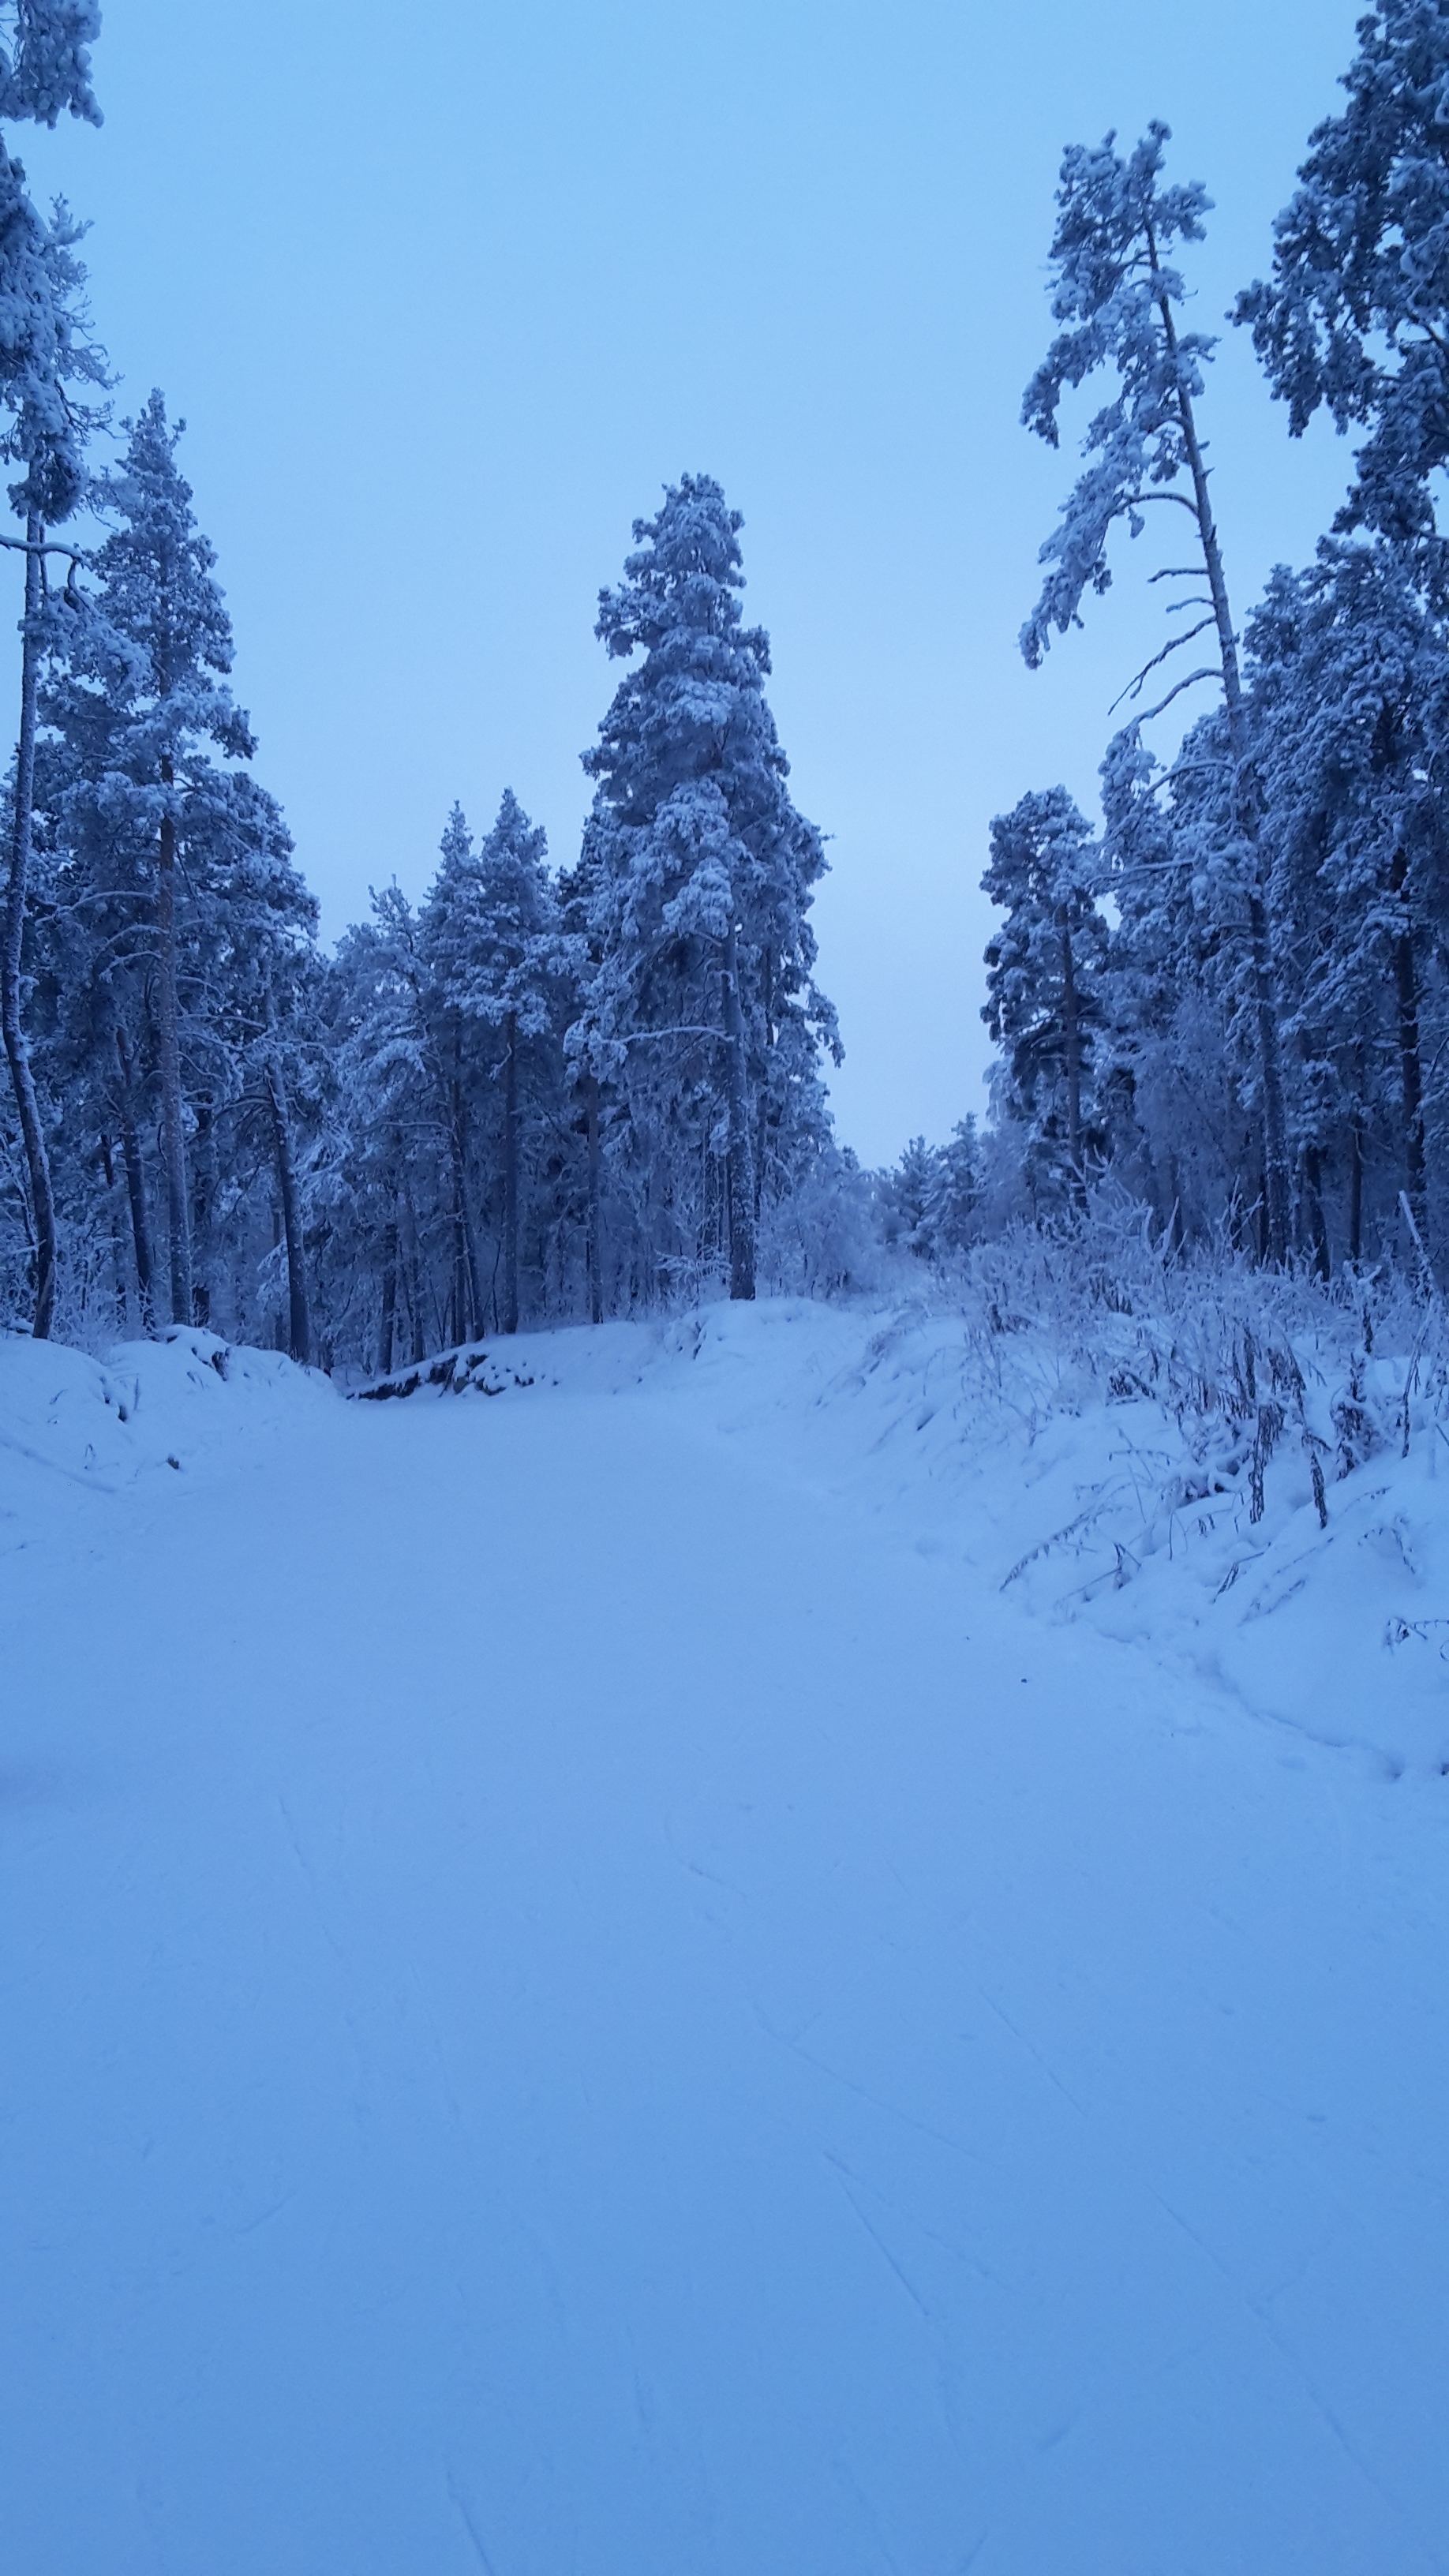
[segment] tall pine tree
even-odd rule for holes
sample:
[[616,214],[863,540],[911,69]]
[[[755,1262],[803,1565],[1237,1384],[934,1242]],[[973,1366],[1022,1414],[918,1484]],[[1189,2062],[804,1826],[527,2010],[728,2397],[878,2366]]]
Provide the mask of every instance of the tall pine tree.
[[1111,583],[1110,539],[1121,523],[1136,537],[1152,504],[1181,508],[1191,521],[1199,552],[1191,563],[1162,570],[1205,585],[1176,603],[1205,612],[1166,643],[1138,680],[1207,633],[1211,660],[1177,681],[1154,713],[1199,681],[1212,676],[1221,686],[1233,783],[1226,833],[1240,880],[1256,1017],[1269,1254],[1281,1262],[1288,1248],[1288,1148],[1273,958],[1248,712],[1197,411],[1213,342],[1179,327],[1186,285],[1170,253],[1202,239],[1209,203],[1200,185],[1168,186],[1162,177],[1168,127],[1155,122],[1127,159],[1116,154],[1110,134],[1099,147],[1071,146],[1063,157],[1051,254],[1053,315],[1064,327],[1026,391],[1023,422],[1056,447],[1062,396],[1108,366],[1117,377],[1117,394],[1092,419],[1083,440],[1087,462],[1040,554],[1049,568],[1039,602],[1021,637],[1028,664],[1039,664],[1053,635],[1077,623],[1086,591],[1105,592]]
[[753,1298],[761,1196],[786,1188],[826,1134],[818,1048],[839,1052],[833,1013],[812,982],[816,950],[808,909],[825,863],[820,833],[795,810],[786,785],[788,767],[763,690],[771,663],[765,631],[742,624],[741,517],[709,476],[684,476],[653,520],[637,522],[622,586],[601,595],[597,632],[614,658],[638,661],[621,684],[585,766],[598,784],[573,895],[593,962],[572,1043],[576,1061],[613,1094],[612,1147],[627,1179],[644,1259],[663,1268],[699,1268],[724,1250],[732,1298]]

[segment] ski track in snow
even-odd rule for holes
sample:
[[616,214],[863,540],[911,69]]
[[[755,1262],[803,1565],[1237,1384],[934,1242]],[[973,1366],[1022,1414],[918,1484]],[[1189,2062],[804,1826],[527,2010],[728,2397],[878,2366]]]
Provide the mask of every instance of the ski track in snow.
[[1000,1591],[1022,1533],[911,1510],[890,1420],[840,1445],[862,1326],[798,1307],[722,1317],[698,1333],[534,1337],[505,1400],[349,1404],[258,1354],[209,1365],[204,1336],[140,1359],[117,1425],[118,1364],[0,1351],[15,1380],[0,1531],[4,1639],[0,2473],[8,2564],[35,2576],[951,2576],[1421,2576],[1449,2568],[1446,1817],[1431,1669],[1376,1650],[1391,1709],[1294,1722],[1289,1672],[1253,1707],[1238,1629],[1174,1631],[1158,1655]]

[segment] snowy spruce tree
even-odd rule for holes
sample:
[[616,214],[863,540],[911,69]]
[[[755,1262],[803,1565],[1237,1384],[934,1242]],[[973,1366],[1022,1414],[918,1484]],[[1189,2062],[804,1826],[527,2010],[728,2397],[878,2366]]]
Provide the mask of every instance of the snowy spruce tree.
[[478,1041],[482,1033],[466,1006],[465,993],[478,948],[480,921],[480,872],[471,834],[461,808],[455,804],[440,844],[440,866],[417,923],[417,1005],[423,1038],[422,1066],[434,1084],[447,1164],[452,1275],[450,1340],[458,1343],[485,1329],[487,1302],[478,1220],[482,1189],[478,1168],[479,1128],[488,1123],[487,1073]]
[[506,789],[493,827],[472,860],[462,816],[456,808],[450,833],[461,833],[467,854],[458,889],[463,898],[443,921],[434,898],[424,924],[424,949],[450,1009],[468,1026],[468,1049],[496,1106],[488,1125],[497,1139],[501,1289],[497,1302],[500,1328],[510,1334],[519,1330],[522,1197],[531,1146],[554,1105],[563,967],[556,903],[543,830],[532,825],[511,791]]
[[[129,429],[125,456],[100,491],[112,528],[91,559],[90,604],[70,621],[67,652],[44,688],[39,792],[57,877],[55,1045],[88,1050],[95,1113],[122,1142],[138,1304],[144,1320],[206,1321],[220,1284],[234,1304],[239,1196],[233,1159],[260,1117],[279,1239],[287,1235],[289,1341],[306,1342],[293,1105],[285,1071],[299,988],[311,974],[315,906],[300,879],[276,802],[235,764],[252,755],[251,729],[227,688],[232,636],[208,541],[199,533],[161,395],[155,393]],[[154,1191],[147,1137],[161,1141]],[[158,1213],[166,1256],[155,1250]]]
[[761,1202],[784,1193],[823,1146],[827,1131],[818,1050],[839,1051],[833,1012],[815,988],[810,902],[825,863],[819,832],[796,811],[763,685],[771,667],[765,633],[742,624],[740,518],[709,476],[684,476],[652,521],[639,521],[621,587],[602,593],[597,631],[613,657],[633,661],[584,764],[598,785],[568,903],[590,966],[569,1049],[581,1076],[602,1086],[616,1194],[628,1209],[640,1284],[725,1263],[732,1297],[753,1297]]
[[341,942],[325,1004],[338,1089],[318,1179],[318,1204],[326,1209],[327,1315],[343,1347],[362,1348],[386,1372],[400,1356],[461,1343],[490,1330],[517,1331],[525,1312],[568,1311],[583,1235],[577,1152],[570,1131],[562,1041],[570,987],[543,835],[506,790],[494,828],[476,848],[463,811],[455,805],[442,838],[439,866],[426,899],[416,912],[395,885],[374,897],[373,918]]
[[1103,865],[1092,832],[1064,787],[1028,796],[992,825],[991,862],[981,885],[1006,916],[986,952],[988,999],[982,1015],[1002,1054],[996,1096],[999,1113],[1025,1130],[1023,1165],[1033,1197],[1060,1195],[1075,1209],[1085,1209],[1089,1169],[1100,1148],[1094,1113],[1094,1036],[1101,1018],[1108,927],[1095,902]]
[[940,1266],[966,1250],[975,1237],[981,1193],[980,1155],[974,1117],[957,1123],[949,1142],[943,1147],[929,1147],[922,1136],[909,1141],[897,1165],[876,1179],[876,1200],[886,1242]]
[[327,1295],[330,1326],[341,1348],[386,1372],[400,1357],[421,1358],[428,1348],[467,1337],[469,1318],[457,1330],[459,1296],[472,1297],[465,1241],[458,1245],[466,1199],[460,1205],[455,1142],[425,1006],[427,982],[415,909],[395,885],[373,894],[372,920],[347,930],[326,975],[323,1008],[328,1054],[335,1068],[336,1089],[317,1183],[327,1239]]

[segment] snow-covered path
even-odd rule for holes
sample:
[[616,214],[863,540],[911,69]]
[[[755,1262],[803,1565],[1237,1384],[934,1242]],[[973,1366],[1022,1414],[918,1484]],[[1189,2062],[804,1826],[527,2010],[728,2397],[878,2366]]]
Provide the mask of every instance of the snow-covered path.
[[118,1509],[82,1494],[64,1531],[5,1563],[2,2506],[7,2564],[37,2576],[1034,2576],[1411,2576],[1448,2566],[1445,1824],[1429,1789],[1367,1785],[1348,1757],[1285,1737],[1084,1630],[1046,1627],[773,1467],[765,1441],[718,1436],[662,1395],[538,1392],[500,1402],[308,1406],[246,1459]]

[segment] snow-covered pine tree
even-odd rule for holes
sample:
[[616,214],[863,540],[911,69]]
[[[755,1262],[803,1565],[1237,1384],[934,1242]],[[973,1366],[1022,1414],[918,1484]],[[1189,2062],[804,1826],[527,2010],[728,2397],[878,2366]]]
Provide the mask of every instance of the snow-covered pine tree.
[[[440,1064],[431,1037],[425,1003],[427,981],[415,911],[395,884],[372,895],[372,920],[347,930],[327,975],[323,1004],[336,1086],[317,1186],[327,1231],[326,1293],[329,1328],[341,1347],[375,1360],[384,1373],[404,1354],[415,1359],[449,1341],[459,1296],[457,1164]],[[442,1249],[447,1285],[439,1295],[435,1264]],[[452,839],[458,857],[467,838],[465,826]],[[464,1244],[462,1294],[470,1294]]]
[[1169,128],[1156,122],[1126,160],[1115,152],[1111,134],[1099,147],[1071,146],[1063,157],[1051,254],[1053,315],[1064,325],[1024,396],[1023,422],[1056,447],[1062,394],[1109,366],[1117,377],[1118,393],[1091,420],[1083,443],[1087,462],[1040,554],[1048,570],[1042,594],[1020,640],[1028,664],[1038,665],[1055,633],[1079,623],[1083,598],[1111,586],[1110,541],[1120,522],[1138,536],[1154,503],[1182,507],[1193,523],[1200,555],[1186,566],[1161,568],[1207,587],[1174,603],[1206,612],[1164,646],[1133,684],[1207,632],[1211,660],[1176,683],[1153,714],[1197,682],[1212,677],[1222,689],[1233,778],[1229,844],[1240,876],[1256,1018],[1270,1258],[1281,1262],[1288,1246],[1288,1165],[1281,1055],[1255,777],[1239,657],[1196,411],[1213,342],[1178,327],[1185,282],[1169,257],[1175,245],[1201,240],[1209,201],[1200,185],[1166,186],[1161,175]]
[[[53,1317],[57,1269],[56,1217],[44,1122],[32,1072],[23,1012],[23,966],[32,824],[31,800],[44,597],[44,524],[70,515],[81,484],[81,452],[90,417],[71,389],[104,380],[100,357],[87,341],[78,302],[84,273],[73,254],[79,231],[60,204],[47,225],[26,196],[24,170],[0,141],[0,392],[8,418],[4,455],[25,462],[24,480],[10,489],[11,503],[26,522],[20,730],[4,920],[0,933],[0,1012],[28,1183],[24,1226],[33,1249],[32,1320],[35,1336],[47,1338]],[[53,127],[64,110],[98,125],[101,116],[90,83],[89,45],[100,29],[96,0],[8,0],[0,9],[0,122],[31,121]]]
[[99,496],[114,525],[93,558],[98,615],[77,620],[69,678],[49,695],[47,711],[64,743],[60,830],[94,867],[103,867],[111,893],[133,917],[144,913],[146,1005],[159,1097],[171,1320],[194,1320],[181,961],[184,941],[201,933],[194,900],[199,877],[179,865],[191,852],[213,864],[229,791],[209,751],[240,760],[255,749],[249,725],[224,683],[233,656],[230,624],[213,570],[215,553],[195,523],[191,492],[175,460],[184,424],[169,424],[162,395],[155,391],[128,430],[127,452]]
[[[279,1337],[301,1356],[308,1296],[299,1225],[305,1223],[305,1161],[320,1112],[323,1056],[314,1028],[320,971],[314,943],[316,907],[294,864],[290,837],[274,798],[247,774],[196,758],[189,766],[184,837],[178,847],[178,961],[188,1126],[188,1184],[194,1320],[255,1337]],[[132,798],[114,777],[97,779],[76,757],[81,748],[103,757],[84,720],[97,715],[97,694],[72,676],[45,694],[71,729],[42,737],[37,802],[44,885],[34,944],[37,1072],[56,1107],[56,1172],[69,1247],[67,1307],[78,1324],[108,1268],[114,1302],[144,1330],[169,1303],[156,1287],[151,1210],[164,1204],[164,1163],[152,1168],[159,1112],[155,1034],[156,943],[150,843],[136,831]],[[107,1175],[98,1205],[96,1173]]]
[[[604,1313],[604,1125],[612,1100],[607,1101],[587,1018],[581,1015],[582,1002],[603,963],[603,907],[594,905],[587,835],[577,866],[559,873],[555,886],[561,962],[565,979],[563,1080],[570,1095],[571,1129],[583,1145],[583,1218],[585,1283],[590,1322],[601,1323]],[[598,910],[598,931],[590,927]]]
[[[328,1325],[345,1347],[376,1352],[383,1371],[403,1352],[462,1342],[487,1329],[518,1330],[527,1274],[531,1309],[567,1304],[566,1263],[547,1256],[578,1219],[571,1198],[563,1054],[565,956],[543,838],[509,791],[481,848],[456,805],[443,835],[437,876],[416,914],[395,886],[374,897],[372,923],[349,931],[340,946],[325,1001],[338,1086],[315,1196],[326,1212]],[[363,1288],[375,1305],[365,1317],[357,1302]]]
[[875,1178],[876,1209],[886,1242],[939,1265],[965,1250],[975,1237],[981,1190],[980,1155],[975,1118],[971,1116],[957,1124],[947,1145],[931,1148],[921,1136],[909,1142],[896,1166]]
[[1345,1207],[1341,1236],[1353,1261],[1363,1254],[1367,1223],[1380,1243],[1395,1236],[1394,1210],[1402,1190],[1424,1240],[1443,1234],[1430,1179],[1444,1124],[1434,1077],[1446,1044],[1445,936],[1449,928],[1449,850],[1438,773],[1449,731],[1449,633],[1422,596],[1417,549],[1329,539],[1306,574],[1277,573],[1247,632],[1279,914],[1293,923],[1291,1012],[1286,1027],[1297,1065],[1300,1182],[1306,1243],[1324,1272],[1331,1264],[1326,1207],[1331,1194]]
[[1275,395],[1287,401],[1294,436],[1326,405],[1341,432],[1360,424],[1369,431],[1339,528],[1367,527],[1415,549],[1440,582],[1445,579],[1444,542],[1438,531],[1433,494],[1449,461],[1449,247],[1449,0],[1381,0],[1358,21],[1358,53],[1343,80],[1350,104],[1314,129],[1296,193],[1276,223],[1272,281],[1256,283],[1239,298],[1235,318],[1249,324]]
[[919,1258],[929,1258],[933,1250],[930,1215],[935,1175],[935,1154],[921,1135],[907,1142],[897,1165],[882,1175],[878,1190],[885,1240]]
[[812,891],[825,866],[820,833],[796,811],[763,685],[771,667],[766,633],[742,625],[740,519],[710,476],[683,476],[653,520],[636,522],[623,585],[601,595],[597,632],[615,658],[642,657],[621,684],[585,766],[598,783],[571,898],[592,963],[570,1051],[581,1073],[609,1087],[611,1156],[633,1216],[645,1294],[660,1271],[695,1271],[725,1251],[732,1297],[753,1297],[760,1198],[785,1192],[828,1134],[818,1049],[838,1050],[834,1014],[813,983]]
[[[505,790],[495,823],[473,859],[462,815],[456,807],[444,845],[445,869],[423,919],[422,946],[440,1003],[460,1024],[469,1057],[501,1101],[501,1116],[495,1120],[501,1185],[499,1323],[506,1334],[518,1331],[520,1316],[520,1231],[526,1136],[553,1107],[559,1087],[559,1012],[563,964],[556,902],[542,829],[532,825],[510,789]],[[450,847],[460,837],[459,865],[449,870]],[[439,901],[448,878],[454,899]]]
[[[311,1296],[306,1238],[305,1143],[317,1120],[323,1083],[316,1018],[321,969],[315,946],[317,905],[295,866],[292,839],[276,799],[246,772],[197,767],[188,801],[185,862],[193,893],[186,1023],[193,1066],[192,1231],[196,1319],[213,1321],[221,1264],[253,1265],[260,1208],[248,1219],[248,1198],[255,1197],[281,1231],[276,1270],[285,1269],[285,1348],[303,1365],[312,1357]],[[244,1310],[246,1287],[231,1290],[231,1311]],[[219,1148],[218,1129],[226,1124],[230,1140]],[[249,1170],[245,1150],[250,1141],[256,1152]]]
[[486,1297],[476,1214],[480,1193],[475,1131],[488,1106],[476,1029],[470,1023],[463,994],[478,935],[479,867],[465,815],[455,804],[440,845],[440,865],[417,924],[418,1006],[425,1036],[423,1061],[436,1087],[440,1131],[446,1143],[449,1195],[446,1225],[452,1248],[450,1341],[459,1342],[484,1330]]
[[[106,381],[102,357],[88,337],[81,303],[85,272],[74,254],[80,231],[61,204],[47,223],[26,194],[24,170],[0,147],[0,457],[24,471],[9,487],[10,504],[24,524],[24,538],[3,542],[24,552],[20,719],[11,816],[9,866],[0,954],[0,1017],[28,1179],[29,1231],[34,1250],[32,1329],[38,1339],[50,1335],[56,1293],[58,1252],[55,1205],[42,1110],[32,1070],[24,1013],[24,954],[29,900],[40,670],[55,628],[46,616],[46,528],[70,517],[85,487],[84,447],[98,414],[79,389],[96,389]],[[24,94],[31,76],[0,60],[0,96],[6,79]]]
[[[1235,1214],[1241,1231],[1254,1203],[1262,1214],[1261,1119],[1250,1109],[1258,1056],[1253,1032],[1244,1050],[1234,1042],[1246,964],[1235,868],[1216,864],[1224,846],[1231,850],[1231,756],[1216,739],[1217,713],[1190,734],[1181,753],[1164,772],[1132,724],[1112,739],[1102,765],[1104,890],[1116,910],[1098,1046],[1098,1099],[1110,1163],[1125,1188],[1149,1203],[1167,1240],[1208,1239],[1224,1214]],[[1225,928],[1217,916],[1225,883],[1232,917]]]
[[947,1143],[935,1151],[927,1189],[925,1221],[933,1254],[940,1260],[965,1251],[975,1237],[981,1194],[980,1149],[975,1116],[971,1114],[956,1124]]
[[1107,925],[1095,902],[1103,863],[1090,828],[1064,787],[1028,795],[991,826],[991,861],[981,886],[1007,916],[986,950],[988,1000],[982,1015],[1003,1054],[996,1094],[1001,1113],[1026,1128],[1024,1167],[1035,1199],[1060,1192],[1075,1209],[1085,1208],[1088,1170],[1099,1149],[1093,1092],[1093,1048],[1107,948]]

